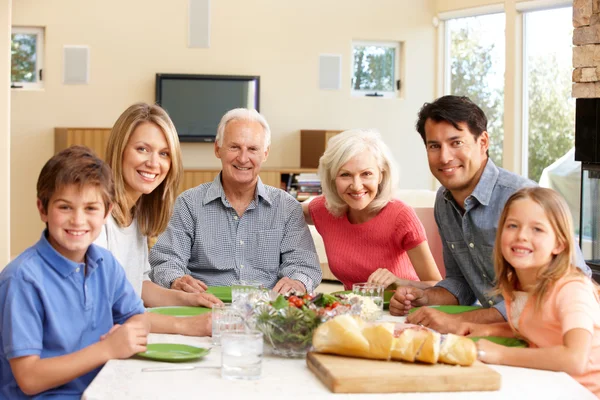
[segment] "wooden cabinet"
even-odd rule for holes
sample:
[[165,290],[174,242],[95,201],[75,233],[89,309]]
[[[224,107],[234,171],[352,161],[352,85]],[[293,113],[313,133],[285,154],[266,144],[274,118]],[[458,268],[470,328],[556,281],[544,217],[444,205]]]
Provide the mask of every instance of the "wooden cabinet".
[[[264,184],[279,188],[286,190],[288,178],[290,174],[309,173],[316,173],[317,169],[297,168],[261,168],[260,177]],[[211,169],[186,169],[180,186],[180,193],[186,190],[194,187],[206,182],[212,181],[218,174],[221,170]]]
[[110,128],[55,128],[55,153],[56,153],[73,145],[83,145],[92,149],[100,158],[105,159],[105,150],[107,145],[111,130]]
[[343,131],[337,130],[301,130],[301,143],[300,166],[303,168],[318,168],[319,160],[323,154],[327,146],[329,139]]

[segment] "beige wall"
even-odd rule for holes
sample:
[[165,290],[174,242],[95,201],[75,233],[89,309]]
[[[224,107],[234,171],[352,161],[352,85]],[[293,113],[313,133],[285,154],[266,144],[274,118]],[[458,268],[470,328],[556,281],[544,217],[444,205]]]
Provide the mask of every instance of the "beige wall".
[[0,0],[0,76],[6,77],[0,81],[0,194],[0,237],[0,270],[8,263],[10,257],[10,179],[10,87],[8,76],[10,76],[10,38],[11,16],[11,0]]
[[[261,110],[270,122],[273,133],[272,149],[267,167],[299,166],[299,129],[342,129],[359,127],[380,129],[402,168],[401,188],[431,188],[433,184],[420,137],[414,130],[415,115],[422,104],[433,99],[435,62],[434,0],[380,0],[368,8],[365,0],[308,0],[298,3],[275,0],[212,0],[211,47],[207,49],[188,49],[186,37],[187,0],[126,0],[84,1],[76,0],[54,0],[50,2],[20,0],[13,3],[13,24],[46,26],[45,87],[43,91],[12,91],[11,227],[12,255],[19,253],[36,240],[42,228],[35,210],[35,183],[41,166],[53,154],[53,128],[57,126],[80,126],[109,127],[130,103],[141,100],[150,102],[154,100],[154,77],[157,72],[181,73],[254,74],[261,76]],[[404,99],[353,98],[349,95],[351,44],[352,39],[405,41]],[[83,86],[69,86],[62,83],[62,45],[89,45],[91,49],[91,83]],[[318,89],[318,56],[323,53],[342,54],[342,90],[325,92]],[[215,167],[219,165],[209,144],[183,144],[185,167]]]

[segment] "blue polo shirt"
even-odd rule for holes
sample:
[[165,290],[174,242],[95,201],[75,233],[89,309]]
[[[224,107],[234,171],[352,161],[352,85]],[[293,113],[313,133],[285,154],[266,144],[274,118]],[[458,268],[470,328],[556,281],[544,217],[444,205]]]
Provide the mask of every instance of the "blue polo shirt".
[[[73,353],[99,341],[101,336],[109,331],[114,324],[121,324],[134,315],[144,312],[143,304],[126,278],[124,270],[109,251],[92,244],[86,254],[86,263],[76,263],[62,256],[49,243],[44,232],[40,240],[10,263],[0,274],[0,399],[15,399],[28,398],[16,384],[8,359],[37,354],[43,359]],[[98,368],[66,384],[39,394],[36,398],[80,398],[83,392],[100,370]]]

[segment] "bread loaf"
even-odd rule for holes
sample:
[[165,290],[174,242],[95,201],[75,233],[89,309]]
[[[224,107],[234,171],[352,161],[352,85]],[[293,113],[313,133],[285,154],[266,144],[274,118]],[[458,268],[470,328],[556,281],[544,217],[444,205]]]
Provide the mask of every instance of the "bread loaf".
[[437,332],[423,327],[415,326],[406,328],[399,332],[394,330],[394,323],[387,322],[377,323],[367,323],[357,317],[346,315],[340,315],[326,322],[317,328],[313,336],[313,346],[317,352],[384,360],[392,360],[413,362],[418,361],[431,364],[439,362],[450,364],[467,366],[472,364],[476,359],[476,347],[473,341],[467,338],[451,334],[441,335]]

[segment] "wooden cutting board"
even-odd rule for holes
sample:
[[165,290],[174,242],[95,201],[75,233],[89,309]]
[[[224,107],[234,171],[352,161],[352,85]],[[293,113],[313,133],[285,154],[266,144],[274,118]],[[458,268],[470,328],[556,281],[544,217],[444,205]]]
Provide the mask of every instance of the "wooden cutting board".
[[316,353],[307,354],[307,365],[332,392],[339,393],[375,393],[420,392],[491,391],[500,389],[502,375],[477,360],[472,366],[466,367],[454,366],[442,364],[430,365],[426,364],[371,360]]

